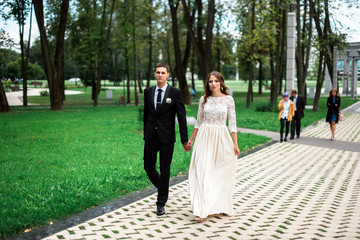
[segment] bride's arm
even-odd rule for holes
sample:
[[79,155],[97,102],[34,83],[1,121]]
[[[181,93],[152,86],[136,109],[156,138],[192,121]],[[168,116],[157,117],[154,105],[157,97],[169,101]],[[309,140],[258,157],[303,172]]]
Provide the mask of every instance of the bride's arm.
[[234,144],[234,149],[235,155],[239,155],[240,151],[238,146],[237,137],[237,132],[231,132],[232,137]]
[[191,135],[189,140],[188,141],[192,147],[192,145],[195,139],[198,132],[198,128],[194,128]]

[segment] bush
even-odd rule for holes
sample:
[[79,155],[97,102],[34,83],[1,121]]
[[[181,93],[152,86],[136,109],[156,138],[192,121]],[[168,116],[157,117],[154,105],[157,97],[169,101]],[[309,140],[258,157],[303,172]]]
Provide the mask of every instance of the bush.
[[273,107],[271,103],[269,102],[270,103],[265,103],[261,105],[259,105],[256,107],[256,111],[261,112],[271,112],[273,111]]
[[6,88],[10,88],[11,86],[11,82],[12,84],[11,80],[6,80],[4,83],[4,87]]
[[44,90],[40,92],[40,96],[49,96],[49,92],[46,90]]

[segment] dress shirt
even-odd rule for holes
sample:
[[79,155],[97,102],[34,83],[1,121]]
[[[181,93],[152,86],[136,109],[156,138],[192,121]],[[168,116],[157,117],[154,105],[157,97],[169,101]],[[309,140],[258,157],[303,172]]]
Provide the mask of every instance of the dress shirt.
[[298,95],[296,95],[293,99],[295,110],[296,112],[297,110],[296,104]]
[[162,90],[161,97],[161,102],[163,102],[163,100],[168,84],[167,82],[162,88],[159,88],[157,84],[156,87],[154,97],[154,103],[155,109],[156,111],[157,99],[158,93],[158,89],[161,89]]

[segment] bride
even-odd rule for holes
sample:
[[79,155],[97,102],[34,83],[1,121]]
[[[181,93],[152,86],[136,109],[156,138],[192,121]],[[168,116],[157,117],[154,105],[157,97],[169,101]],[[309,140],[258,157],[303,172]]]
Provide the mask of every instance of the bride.
[[[237,135],[236,120],[234,100],[228,93],[228,89],[224,82],[224,79],[221,73],[214,71],[209,74],[206,80],[205,94],[200,98],[197,121],[188,143],[191,147],[196,137],[196,140],[193,149],[189,171],[189,178],[191,205],[196,221],[204,221],[209,215],[218,214],[223,214],[232,215],[233,211],[232,196],[235,183],[236,163],[237,156],[240,152],[237,142]],[[228,117],[229,128],[225,125]],[[230,129],[231,135],[229,134]]]

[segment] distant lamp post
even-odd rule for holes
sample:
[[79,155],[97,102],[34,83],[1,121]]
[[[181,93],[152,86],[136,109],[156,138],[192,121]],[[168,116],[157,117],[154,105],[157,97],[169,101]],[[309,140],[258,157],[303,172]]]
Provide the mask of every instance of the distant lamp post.
[[286,81],[285,90],[286,92],[290,92],[294,88],[295,72],[296,72],[295,67],[295,61],[296,39],[296,22],[295,13],[294,11],[295,7],[306,6],[306,4],[298,4],[292,3],[284,5],[280,4],[278,0],[277,0],[276,7],[284,7],[289,9],[290,11],[287,15],[287,39],[286,72]]

